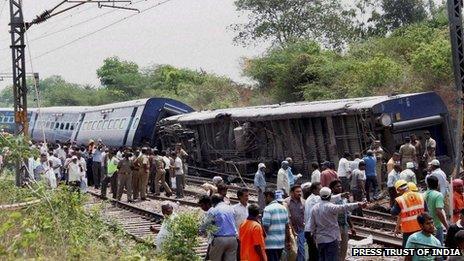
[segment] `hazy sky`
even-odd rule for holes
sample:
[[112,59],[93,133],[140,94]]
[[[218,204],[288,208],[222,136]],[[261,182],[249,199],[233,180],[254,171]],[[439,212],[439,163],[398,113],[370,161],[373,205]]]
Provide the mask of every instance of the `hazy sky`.
[[[28,30],[29,46],[32,57],[32,65],[35,72],[39,72],[42,78],[52,75],[61,75],[70,82],[97,84],[96,69],[101,66],[104,59],[111,56],[118,56],[123,59],[131,60],[143,67],[155,64],[171,64],[175,66],[204,70],[229,77],[238,81],[248,81],[241,74],[240,64],[241,58],[258,55],[265,50],[266,45],[247,48],[235,46],[232,41],[234,33],[226,28],[231,24],[244,21],[245,17],[236,12],[232,0],[172,0],[167,3],[127,19],[106,29],[60,49],[56,48],[97,30],[134,13],[130,11],[124,11],[105,8],[100,9],[94,4],[86,4],[78,8],[57,16],[42,24],[35,25]],[[9,18],[8,0],[0,0],[0,56],[0,72],[11,72],[11,54],[8,22]],[[30,21],[36,15],[62,1],[60,0],[23,0],[25,20]],[[142,10],[162,1],[160,0],[135,0],[133,6]],[[5,79],[0,85],[11,84],[11,79]],[[27,72],[31,72],[29,60]],[[37,57],[49,51],[52,53]],[[87,20],[91,21],[77,25]]]

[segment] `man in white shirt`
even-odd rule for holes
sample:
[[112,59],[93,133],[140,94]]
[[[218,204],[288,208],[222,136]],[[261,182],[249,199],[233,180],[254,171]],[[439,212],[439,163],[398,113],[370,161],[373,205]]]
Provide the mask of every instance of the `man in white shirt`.
[[320,183],[320,179],[321,173],[319,169],[319,164],[317,162],[313,162],[312,165],[313,173],[312,171],[311,178],[311,183]]
[[390,200],[390,207],[392,208],[395,202],[396,197],[398,196],[395,186],[396,180],[397,182],[400,178],[401,168],[401,164],[402,163],[398,162],[393,166],[393,168],[388,175],[387,184]]
[[181,158],[176,155],[178,154],[174,152],[170,154],[174,161],[174,167],[173,165],[174,172],[176,179],[176,198],[182,198],[184,197],[183,192],[183,185],[182,187],[184,175],[183,168],[183,163]]
[[56,180],[61,180],[62,176],[61,172],[62,162],[57,156],[57,154],[52,151],[50,151],[48,160],[51,162],[51,166],[55,175]]
[[412,182],[415,184],[417,184],[416,176],[413,170],[415,167],[413,162],[407,162],[406,165],[406,169],[401,172],[400,175],[400,179],[404,180],[408,182]]
[[[168,221],[173,219],[177,217],[174,213],[173,215],[173,209],[172,205],[168,203],[169,204],[163,204],[161,207],[162,213],[164,217],[164,219],[160,229],[156,236],[155,244],[156,246],[156,251],[161,252],[163,245],[164,242],[169,234],[168,227],[167,229],[168,223]],[[154,226],[150,226],[150,230],[156,233],[157,232]]]
[[81,181],[82,177],[82,173],[83,173],[81,164],[78,160],[77,156],[72,156],[71,161],[67,166],[68,172],[68,185],[72,187],[74,191],[79,191]]
[[349,191],[350,184],[349,183],[349,179],[351,175],[350,161],[347,159],[351,159],[351,154],[347,152],[345,152],[339,162],[337,173],[342,185],[342,188],[344,192]]
[[[321,198],[319,195],[319,193],[322,187],[321,187],[320,183],[316,182],[317,183],[312,183],[310,187],[311,195],[306,199],[304,209],[304,215],[305,227],[304,227],[306,242],[308,246],[309,260],[318,260],[318,252],[317,245],[314,239],[310,229],[311,219],[312,210],[315,205],[321,202]],[[347,192],[336,195],[332,195],[331,202],[334,202],[342,197],[345,197],[350,194]]]
[[233,206],[234,216],[236,227],[236,228],[240,228],[240,225],[247,219],[248,215],[248,209],[249,203],[248,205],[249,197],[249,190],[245,188],[242,188],[237,191],[237,196],[240,202]]

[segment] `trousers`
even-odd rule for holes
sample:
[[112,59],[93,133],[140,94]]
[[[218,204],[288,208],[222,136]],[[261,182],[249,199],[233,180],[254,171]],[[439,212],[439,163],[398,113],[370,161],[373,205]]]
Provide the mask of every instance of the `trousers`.
[[209,253],[209,257],[211,261],[235,261],[237,257],[237,252],[238,242],[236,237],[215,237],[212,242],[210,246]]
[[93,161],[92,164],[92,168],[94,187],[97,189],[99,189],[101,184],[102,173],[102,169],[101,162],[97,162]]
[[165,181],[170,188],[172,187],[171,180],[171,176],[170,169],[168,168],[166,169],[165,170]]
[[347,192],[350,191],[350,187],[349,180],[347,177],[340,177],[340,179],[342,187],[343,192]]
[[297,239],[296,237],[298,249],[297,252],[297,261],[305,261],[305,232],[303,231],[301,231],[297,233]]
[[146,199],[146,192],[147,190],[149,173],[145,171],[141,170],[139,173],[139,178],[138,183],[139,181],[138,188],[140,195],[141,199]]
[[130,173],[119,173],[118,176],[118,188],[117,190],[118,194],[117,199],[120,201],[124,190],[125,188],[127,192],[127,199],[128,201],[132,200],[132,175],[131,177]]
[[184,175],[176,175],[176,196],[179,197],[183,197],[184,195],[183,186],[182,186],[184,178]]
[[311,261],[318,261],[319,258],[317,245],[315,241],[310,232],[306,231],[305,234],[306,242],[308,246],[308,250],[309,256],[308,260]]
[[319,254],[319,261],[338,261],[339,259],[339,242],[337,240],[327,243],[320,243],[318,244]]
[[139,172],[138,170],[134,170],[133,172],[132,170],[132,191],[133,199],[136,200],[140,195],[140,187],[139,189],[140,183],[139,184],[140,177]]
[[340,227],[341,240],[340,243],[339,256],[339,260],[344,261],[346,258],[348,246],[348,241],[349,237],[348,233],[348,229],[343,227]]
[[157,170],[155,178],[155,194],[159,194],[160,192],[160,183],[164,188],[166,195],[171,194],[171,190],[167,183],[166,182],[165,176],[166,172],[164,169],[159,169],[161,170]]
[[102,181],[101,190],[101,195],[104,197],[106,197],[108,184],[110,184],[111,189],[113,198],[116,199],[118,194],[117,192],[118,190],[118,181],[117,172],[116,172],[110,177],[106,175],[105,175]]
[[283,249],[266,249],[266,253],[268,260],[269,261],[280,261],[281,257],[282,257]]
[[266,205],[265,202],[264,192],[259,188],[257,189],[258,199],[258,205],[261,212],[263,211]]
[[366,176],[366,181],[365,185],[366,197],[367,201],[370,201],[370,189],[372,186],[373,190],[373,197],[375,198],[377,195],[377,187],[378,189],[377,177],[375,176]]

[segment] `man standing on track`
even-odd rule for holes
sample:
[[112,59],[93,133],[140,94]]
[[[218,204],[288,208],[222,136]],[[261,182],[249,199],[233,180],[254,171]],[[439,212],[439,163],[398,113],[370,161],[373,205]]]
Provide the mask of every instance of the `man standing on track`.
[[154,150],[154,162],[156,169],[156,173],[154,183],[155,181],[155,195],[159,196],[160,194],[160,182],[163,187],[167,197],[170,197],[172,194],[170,187],[167,184],[165,178],[166,173],[165,166],[165,162],[162,156],[159,155],[158,150]]
[[132,173],[133,163],[131,159],[130,160],[131,155],[127,150],[124,154],[124,158],[118,162],[118,196],[117,198],[120,202],[124,189],[126,189],[127,193],[127,201],[129,202],[133,202],[132,197]]
[[258,195],[258,203],[261,213],[264,209],[265,205],[264,193],[266,186],[265,175],[265,171],[266,167],[264,163],[259,163],[258,166],[258,170],[255,175],[254,180],[254,186],[257,191]]
[[351,159],[351,154],[347,152],[345,152],[342,157],[339,161],[339,163],[337,171],[338,177],[340,180],[342,184],[343,191],[345,192],[350,190],[349,178],[351,177],[352,170],[350,167],[350,163],[349,159]]
[[180,157],[177,156],[177,153],[173,152],[171,155],[173,159],[174,163],[173,167],[175,176],[176,178],[176,198],[182,198],[184,197],[183,192],[183,186],[184,172],[183,163]]
[[290,196],[284,200],[284,204],[287,208],[289,214],[290,224],[294,233],[296,234],[298,250],[297,251],[297,261],[305,261],[305,239],[304,226],[305,228],[304,221],[304,210],[305,202],[302,198],[302,190],[300,185],[294,185],[290,190]]
[[102,157],[103,157],[102,153],[102,149],[103,149],[101,145],[98,145],[92,152],[92,169],[94,184],[95,189],[99,189],[101,184],[102,172]]
[[148,148],[144,147],[143,147],[141,151],[141,155],[140,156],[137,160],[139,161],[139,186],[141,200],[146,200],[146,194],[148,183],[148,179],[150,168],[149,159],[147,154],[148,152]]

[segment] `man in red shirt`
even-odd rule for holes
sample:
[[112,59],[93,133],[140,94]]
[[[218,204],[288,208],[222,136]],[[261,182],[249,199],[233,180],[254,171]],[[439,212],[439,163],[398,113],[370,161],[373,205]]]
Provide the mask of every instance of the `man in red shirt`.
[[334,167],[333,163],[327,161],[323,163],[322,166],[323,171],[321,173],[320,179],[320,183],[322,187],[328,187],[330,183],[334,180],[338,179],[338,177],[337,173],[334,169]]
[[251,204],[248,208],[248,216],[247,220],[242,223],[239,229],[240,253],[240,260],[245,261],[267,261],[267,258],[265,250],[264,231],[261,224],[258,221],[259,212],[259,207],[255,204]]
[[457,223],[458,222],[460,213],[463,208],[464,210],[464,194],[463,196],[464,185],[463,181],[460,179],[455,179],[452,181],[453,189],[453,207],[454,207],[453,212],[452,223]]

